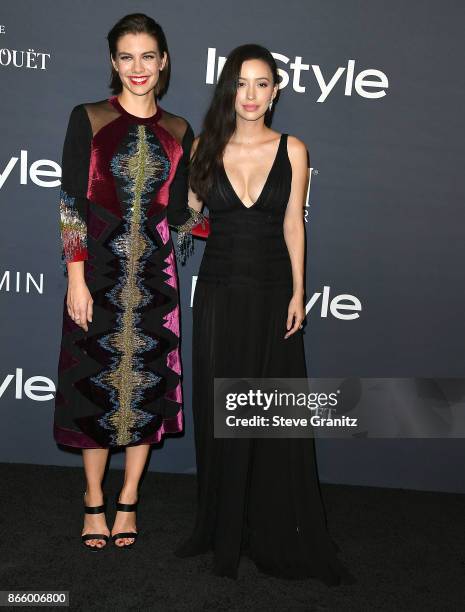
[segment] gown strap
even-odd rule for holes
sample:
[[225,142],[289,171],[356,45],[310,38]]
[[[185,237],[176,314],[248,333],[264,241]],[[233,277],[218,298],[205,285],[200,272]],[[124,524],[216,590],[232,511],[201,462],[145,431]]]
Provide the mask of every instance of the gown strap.
[[281,136],[280,140],[279,149],[278,153],[283,153],[281,152],[286,151],[287,147],[288,133],[282,133]]
[[285,163],[288,158],[287,147],[288,133],[282,133],[280,138],[280,142],[278,148],[276,156],[276,161],[275,166],[281,167],[283,163]]

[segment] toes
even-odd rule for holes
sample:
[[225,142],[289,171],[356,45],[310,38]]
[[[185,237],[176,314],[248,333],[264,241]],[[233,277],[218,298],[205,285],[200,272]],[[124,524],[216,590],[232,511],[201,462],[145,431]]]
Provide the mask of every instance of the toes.
[[118,538],[115,542],[116,545],[120,547],[123,547],[132,544],[134,540],[133,538]]
[[84,543],[90,548],[93,548],[98,547],[96,548],[101,548],[106,545],[106,542],[104,540],[96,539],[91,539],[93,540],[88,540]]
[[[134,543],[135,539],[136,538],[125,537],[121,537],[114,540],[113,539],[114,544],[119,547],[124,547]],[[118,530],[114,530],[117,532],[118,534]]]

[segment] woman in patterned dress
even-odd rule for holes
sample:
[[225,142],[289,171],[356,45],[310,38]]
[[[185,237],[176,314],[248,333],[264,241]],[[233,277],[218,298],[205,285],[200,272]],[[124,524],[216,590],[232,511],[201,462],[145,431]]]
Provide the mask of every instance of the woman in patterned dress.
[[208,224],[199,213],[187,208],[187,165],[193,137],[192,129],[184,119],[162,110],[158,103],[168,84],[170,65],[166,39],[162,29],[153,19],[139,13],[123,17],[108,34],[112,71],[113,96],[105,100],[76,106],[71,113],[63,151],[60,209],[63,256],[67,268],[68,288],[64,306],[63,325],[54,426],[54,436],[57,443],[82,449],[86,480],[85,513],[82,541],[89,550],[98,551],[106,546],[110,533],[106,523],[102,482],[110,448],[125,447],[126,463],[124,482],[117,503],[117,513],[111,533],[114,543],[120,547],[132,546],[137,538],[135,515],[139,483],[151,444],[160,441],[164,434],[180,432],[183,426],[181,376],[179,349],[179,302],[175,254],[168,225],[178,227],[181,246],[189,248],[192,234],[206,236]]

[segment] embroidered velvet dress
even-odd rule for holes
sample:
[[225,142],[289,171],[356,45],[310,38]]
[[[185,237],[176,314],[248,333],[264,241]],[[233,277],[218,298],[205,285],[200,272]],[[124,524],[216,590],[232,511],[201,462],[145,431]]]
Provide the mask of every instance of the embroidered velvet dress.
[[130,115],[113,96],[109,100],[76,106],[71,113],[63,151],[60,207],[63,256],[65,262],[84,261],[85,280],[93,299],[93,318],[87,333],[69,318],[65,296],[57,394],[55,406],[54,436],[57,443],[83,448],[105,448],[158,442],[165,433],[180,432],[183,426],[181,376],[179,348],[179,310],[176,259],[168,224],[178,226],[184,238],[190,231],[203,236],[208,230],[200,216],[187,208],[187,168],[193,136],[192,130],[185,120],[159,109],[153,117],[141,118]]
[[214,437],[214,378],[307,378],[302,334],[301,330],[284,340],[288,307],[293,291],[291,263],[283,232],[283,222],[291,188],[292,170],[287,151],[287,134],[281,137],[275,159],[261,194],[252,207],[246,207],[238,197],[222,167],[206,204],[209,210],[210,231],[196,283],[193,310],[193,404],[198,480],[198,509],[193,534],[176,552],[181,557],[196,555],[212,549],[214,553],[214,574],[236,578],[241,553],[247,554],[263,572],[283,578],[316,577],[331,585],[354,580],[336,556],[337,548],[327,532],[325,514],[320,494],[313,439],[223,439]]

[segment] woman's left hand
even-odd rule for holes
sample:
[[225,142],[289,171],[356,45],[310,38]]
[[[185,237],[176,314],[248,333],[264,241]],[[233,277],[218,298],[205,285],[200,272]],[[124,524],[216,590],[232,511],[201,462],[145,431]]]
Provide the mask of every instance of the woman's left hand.
[[290,301],[288,309],[288,314],[286,326],[287,332],[284,337],[285,340],[300,329],[305,318],[305,311],[303,301],[303,296],[294,294]]

